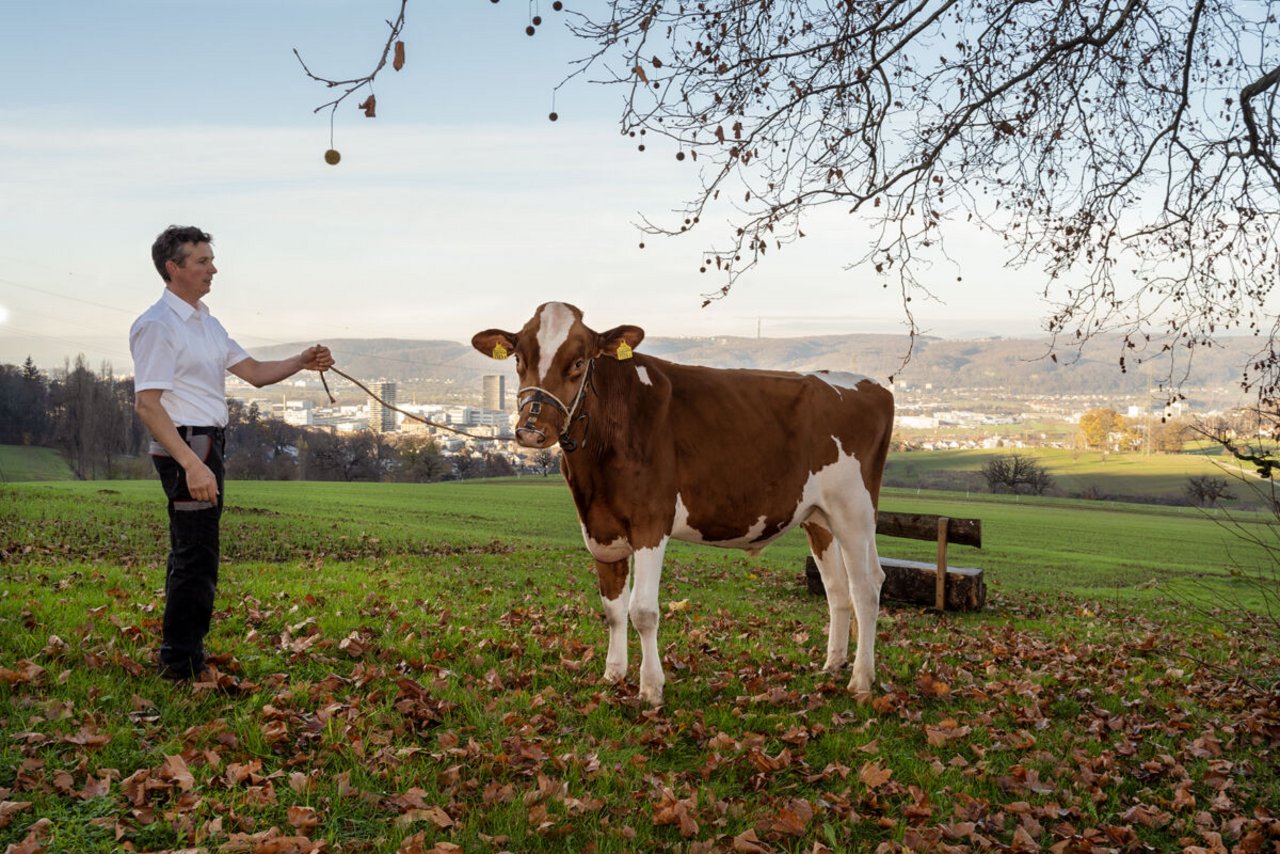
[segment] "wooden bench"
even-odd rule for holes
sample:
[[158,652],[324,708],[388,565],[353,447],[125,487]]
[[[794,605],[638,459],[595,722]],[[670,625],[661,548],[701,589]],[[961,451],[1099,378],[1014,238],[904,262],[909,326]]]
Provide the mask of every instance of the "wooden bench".
[[[877,518],[877,534],[937,542],[937,557],[935,563],[880,557],[880,562],[886,576],[881,591],[881,598],[931,606],[939,610],[979,610],[984,607],[986,594],[983,571],[979,568],[948,565],[948,544],[956,544],[982,548],[981,519],[959,519],[933,515],[880,511]],[[815,561],[811,555],[806,560],[806,579],[809,592],[825,596],[825,590]]]

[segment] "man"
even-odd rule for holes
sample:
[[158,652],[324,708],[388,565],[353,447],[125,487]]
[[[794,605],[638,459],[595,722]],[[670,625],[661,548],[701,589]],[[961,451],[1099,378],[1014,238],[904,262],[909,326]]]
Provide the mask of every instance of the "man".
[[166,286],[161,298],[135,321],[130,332],[130,345],[135,367],[135,411],[152,436],[151,455],[168,499],[171,547],[166,569],[166,597],[159,662],[159,675],[174,680],[194,678],[206,670],[203,642],[211,621],[219,560],[219,523],[223,505],[223,452],[228,413],[225,394],[226,370],[257,387],[278,382],[304,369],[323,371],[334,365],[328,348],[315,345],[290,358],[264,363],[253,358],[231,338],[200,300],[209,293],[216,270],[210,235],[194,227],[169,226],[156,239],[151,249],[154,263]]

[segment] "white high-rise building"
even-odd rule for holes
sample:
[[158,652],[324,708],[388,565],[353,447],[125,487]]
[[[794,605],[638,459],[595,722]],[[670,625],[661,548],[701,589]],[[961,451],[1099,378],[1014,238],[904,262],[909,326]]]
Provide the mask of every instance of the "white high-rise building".
[[391,432],[396,430],[396,412],[392,408],[396,403],[396,382],[381,381],[371,384],[371,390],[381,401],[373,397],[369,397],[369,426],[375,433]]
[[483,408],[493,410],[505,410],[505,383],[506,377],[502,375],[486,375],[482,377],[483,385]]

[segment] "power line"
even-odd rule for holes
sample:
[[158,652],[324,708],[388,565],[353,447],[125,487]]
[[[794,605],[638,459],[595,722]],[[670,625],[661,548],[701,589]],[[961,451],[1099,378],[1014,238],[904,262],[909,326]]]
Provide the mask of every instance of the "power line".
[[0,277],[0,284],[18,288],[66,300],[80,303],[94,307],[131,315],[130,311],[119,307],[95,302],[19,283],[6,278]]

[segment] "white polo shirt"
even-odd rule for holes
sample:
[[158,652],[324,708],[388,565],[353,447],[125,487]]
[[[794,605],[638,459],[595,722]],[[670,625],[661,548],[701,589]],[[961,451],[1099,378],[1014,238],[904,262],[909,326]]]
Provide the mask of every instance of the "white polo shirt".
[[176,426],[202,426],[225,427],[228,421],[225,387],[226,370],[250,356],[210,313],[202,301],[194,308],[166,288],[161,298],[136,320],[130,330],[130,347],[135,369],[135,392],[154,389],[162,389],[161,404]]

